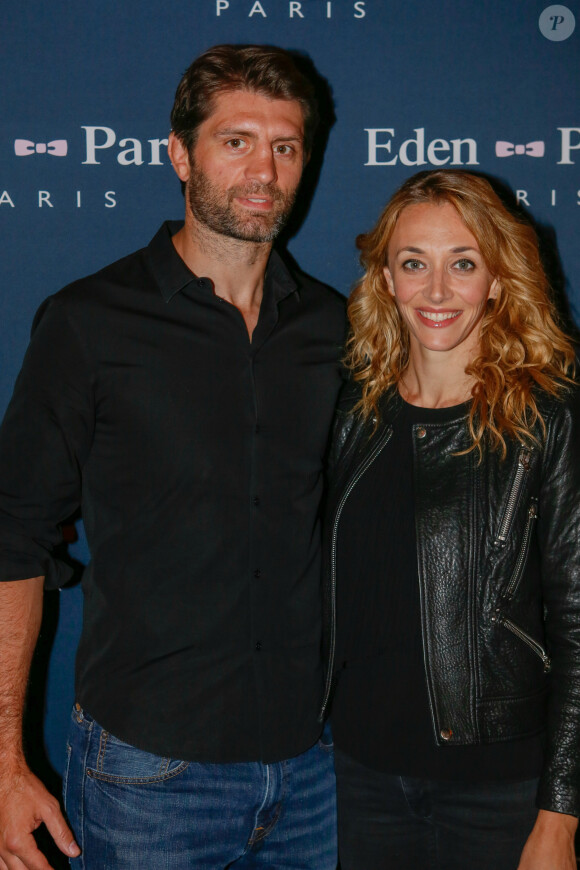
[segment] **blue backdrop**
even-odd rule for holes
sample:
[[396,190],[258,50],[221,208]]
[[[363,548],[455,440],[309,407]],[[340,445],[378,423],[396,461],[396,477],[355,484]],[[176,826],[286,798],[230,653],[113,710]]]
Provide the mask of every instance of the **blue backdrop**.
[[[0,411],[4,410],[26,346],[31,319],[40,301],[71,280],[92,271],[147,242],[163,219],[181,217],[184,208],[179,186],[168,163],[165,146],[174,91],[182,72],[199,52],[218,42],[266,42],[307,53],[332,89],[336,117],[310,208],[288,248],[303,268],[346,294],[359,273],[354,237],[371,226],[386,199],[404,179],[422,167],[459,166],[489,173],[510,186],[555,244],[553,262],[575,317],[580,320],[580,249],[577,241],[580,210],[580,2],[564,6],[529,0],[475,4],[470,0],[301,0],[171,0],[102,0],[95,2],[24,0],[3,6],[0,42],[0,224],[2,232],[1,280]],[[72,688],[73,659],[82,616],[79,586],[60,592],[59,621],[49,666],[45,731],[49,758],[59,771]],[[87,558],[82,539],[71,548],[78,558]]]

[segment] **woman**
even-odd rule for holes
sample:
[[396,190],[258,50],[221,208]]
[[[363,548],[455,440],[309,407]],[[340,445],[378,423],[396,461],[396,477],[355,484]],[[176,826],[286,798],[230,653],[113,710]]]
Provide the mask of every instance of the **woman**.
[[416,174],[391,198],[373,231],[357,240],[365,273],[349,301],[351,333],[348,358],[353,375],[339,406],[332,460],[329,504],[330,570],[330,670],[339,680],[329,680],[339,796],[339,832],[342,870],[453,868],[460,870],[573,870],[574,837],[580,806],[580,400],[572,379],[574,349],[557,324],[532,227],[510,214],[485,179],[460,171],[439,170]]

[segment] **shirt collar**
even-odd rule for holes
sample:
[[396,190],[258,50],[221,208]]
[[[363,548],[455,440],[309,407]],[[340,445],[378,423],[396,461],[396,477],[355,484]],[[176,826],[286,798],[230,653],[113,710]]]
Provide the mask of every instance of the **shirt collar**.
[[[208,279],[200,278],[193,273],[178,254],[171,239],[183,225],[183,221],[165,221],[146,249],[149,265],[164,300],[167,304],[175,295],[193,282],[212,291],[212,284]],[[297,283],[277,251],[272,250],[266,270],[264,294],[272,292],[273,300],[277,303],[294,292],[298,291]]]
[[271,290],[275,302],[277,303],[288,296],[295,292],[298,294],[299,290],[297,282],[289,270],[281,256],[277,250],[273,249],[270,256],[266,270],[264,291],[264,295]]
[[147,247],[148,262],[164,301],[168,303],[174,295],[196,280],[195,276],[178,254],[172,242],[172,237],[183,226],[183,222],[175,221],[165,221]]

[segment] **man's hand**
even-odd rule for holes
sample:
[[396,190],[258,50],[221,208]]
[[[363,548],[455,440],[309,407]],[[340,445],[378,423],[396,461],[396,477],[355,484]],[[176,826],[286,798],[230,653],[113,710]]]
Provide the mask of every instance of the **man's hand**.
[[27,767],[23,766],[11,775],[4,772],[0,784],[0,859],[9,870],[53,870],[36,845],[33,832],[44,822],[59,849],[70,858],[80,855],[80,850],[60,810],[59,803],[30,771]]
[[574,841],[578,818],[565,814],[540,810],[535,824],[523,850],[519,865],[517,870],[576,870],[577,866],[575,855]]
[[0,583],[0,855],[0,870],[52,870],[48,862],[37,847],[32,833],[44,822],[59,849],[70,857],[78,856],[80,851],[62,815],[57,801],[27,767],[22,748],[22,720],[26,687],[30,664],[41,622],[44,578],[40,576],[23,580]]

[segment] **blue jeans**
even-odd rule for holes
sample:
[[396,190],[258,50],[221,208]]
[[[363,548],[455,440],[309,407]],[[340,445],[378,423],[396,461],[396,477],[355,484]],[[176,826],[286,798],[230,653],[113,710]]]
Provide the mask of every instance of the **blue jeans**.
[[224,870],[228,868],[266,868],[273,870],[336,870],[336,817],[333,749],[328,730],[314,747],[293,759],[271,764],[253,763],[211,764],[188,762],[161,757],[133,748],[102,729],[85,711],[74,705],[67,749],[68,756],[64,780],[65,809],[83,855],[69,863],[78,870]]
[[339,854],[342,870],[491,870],[516,870],[523,847],[536,819],[535,797],[539,780],[487,782],[427,780],[389,775],[370,769],[338,750],[335,757],[338,799]]

